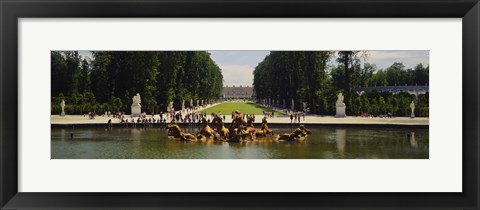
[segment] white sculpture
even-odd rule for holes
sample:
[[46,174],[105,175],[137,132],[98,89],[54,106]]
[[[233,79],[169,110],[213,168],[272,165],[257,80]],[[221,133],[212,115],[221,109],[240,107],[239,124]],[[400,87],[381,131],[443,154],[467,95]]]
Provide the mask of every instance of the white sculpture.
[[184,110],[185,108],[185,100],[182,100],[182,104],[181,109]]
[[65,116],[65,112],[64,109],[65,105],[65,101],[63,99],[60,104],[62,110],[60,116]]
[[173,102],[170,102],[167,108],[167,111],[170,112],[174,111],[173,103],[174,104]]
[[141,98],[139,93],[136,94],[138,95],[135,95],[132,99],[133,102],[132,105],[139,105],[141,102]]
[[341,104],[345,105],[343,101],[344,101],[344,97],[342,93],[339,93],[337,97],[337,103],[336,101],[337,106],[339,105],[343,105]]
[[411,115],[409,116],[413,119],[415,116],[414,112],[415,106],[414,101],[412,101],[410,105],[411,111]]
[[293,97],[292,100],[291,107],[292,111],[295,110],[294,101]]
[[139,93],[132,98],[131,113],[131,115],[134,117],[139,117],[141,113],[141,107],[140,102],[141,104],[141,98]]
[[342,93],[339,93],[337,97],[336,106],[336,113],[335,117],[339,118],[343,118],[346,117],[346,105],[344,103],[344,97]]

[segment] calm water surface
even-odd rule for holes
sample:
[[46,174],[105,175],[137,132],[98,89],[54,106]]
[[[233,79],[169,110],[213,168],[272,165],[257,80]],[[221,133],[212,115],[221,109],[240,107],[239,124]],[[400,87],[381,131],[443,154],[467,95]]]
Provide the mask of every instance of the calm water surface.
[[[269,138],[261,138],[257,141],[240,143],[215,142],[211,141],[201,142],[181,142],[167,137],[167,130],[160,128],[151,128],[147,129],[137,128],[86,128],[68,129],[52,128],[51,155],[52,159],[343,159],[429,159],[429,136],[428,129],[385,128],[372,128],[306,127],[313,132],[303,142],[284,142],[274,141]],[[271,127],[277,134],[292,132],[290,128],[279,128]],[[194,129],[184,129],[188,132],[194,132]],[[72,132],[74,137],[70,138]]]

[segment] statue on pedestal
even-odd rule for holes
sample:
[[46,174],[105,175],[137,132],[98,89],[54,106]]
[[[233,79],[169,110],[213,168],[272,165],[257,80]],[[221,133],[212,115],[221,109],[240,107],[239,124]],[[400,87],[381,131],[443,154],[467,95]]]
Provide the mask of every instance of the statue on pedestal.
[[60,104],[62,110],[60,116],[65,116],[65,112],[64,109],[65,105],[65,101],[63,99]]
[[410,105],[411,111],[411,115],[410,116],[412,119],[415,118],[415,114],[414,113],[415,105],[413,100]]
[[141,107],[140,102],[141,104],[141,98],[139,93],[132,98],[131,113],[132,117],[139,117],[141,113]]
[[344,103],[344,98],[343,93],[340,92],[337,97],[336,108],[336,113],[335,117],[340,118],[342,118],[346,117],[346,105]]

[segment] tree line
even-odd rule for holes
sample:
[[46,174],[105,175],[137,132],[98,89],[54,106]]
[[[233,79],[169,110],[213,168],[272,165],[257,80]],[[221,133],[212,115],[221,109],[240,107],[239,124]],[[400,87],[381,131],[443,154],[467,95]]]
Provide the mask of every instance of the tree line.
[[[115,112],[122,111],[129,114],[133,96],[140,92],[142,103],[142,111],[159,113],[166,110],[169,102],[173,102],[176,110],[180,109],[183,101],[186,107],[196,105],[197,100],[217,99],[221,94],[223,83],[223,78],[221,70],[211,58],[209,53],[204,51],[163,51],[159,52],[149,51],[93,51],[91,59],[82,58],[77,51],[51,51],[51,78],[52,114],[60,113],[60,100],[65,100],[66,104],[65,111],[69,114],[82,114],[92,111],[99,113],[107,111]],[[189,104],[192,99],[193,104]]]
[[361,115],[365,113],[376,115],[391,113],[395,116],[409,116],[409,105],[413,99],[416,104],[416,116],[428,116],[428,94],[417,97],[406,93],[396,94],[372,90],[360,95],[356,90],[361,87],[380,86],[428,85],[429,73],[429,67],[424,67],[422,63],[417,65],[412,69],[406,69],[402,63],[396,62],[386,69],[377,69],[375,64],[365,62],[368,57],[368,52],[362,51],[272,51],[255,67],[253,80],[255,94],[258,99],[270,99],[282,103],[284,99],[287,107],[291,107],[291,100],[294,100],[295,110],[302,110],[303,102],[307,102],[310,113],[325,115],[334,115],[336,111],[335,102],[340,91],[344,94],[344,101],[347,106],[347,115]]

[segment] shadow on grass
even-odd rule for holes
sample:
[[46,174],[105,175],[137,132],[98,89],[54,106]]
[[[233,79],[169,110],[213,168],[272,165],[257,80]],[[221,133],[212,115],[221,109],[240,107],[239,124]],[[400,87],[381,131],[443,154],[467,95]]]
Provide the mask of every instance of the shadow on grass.
[[273,109],[259,105],[255,103],[248,102],[246,103],[256,107],[257,108],[264,110],[268,112],[270,112],[274,111],[275,115],[277,115],[277,116],[282,114],[281,112],[275,111]]

